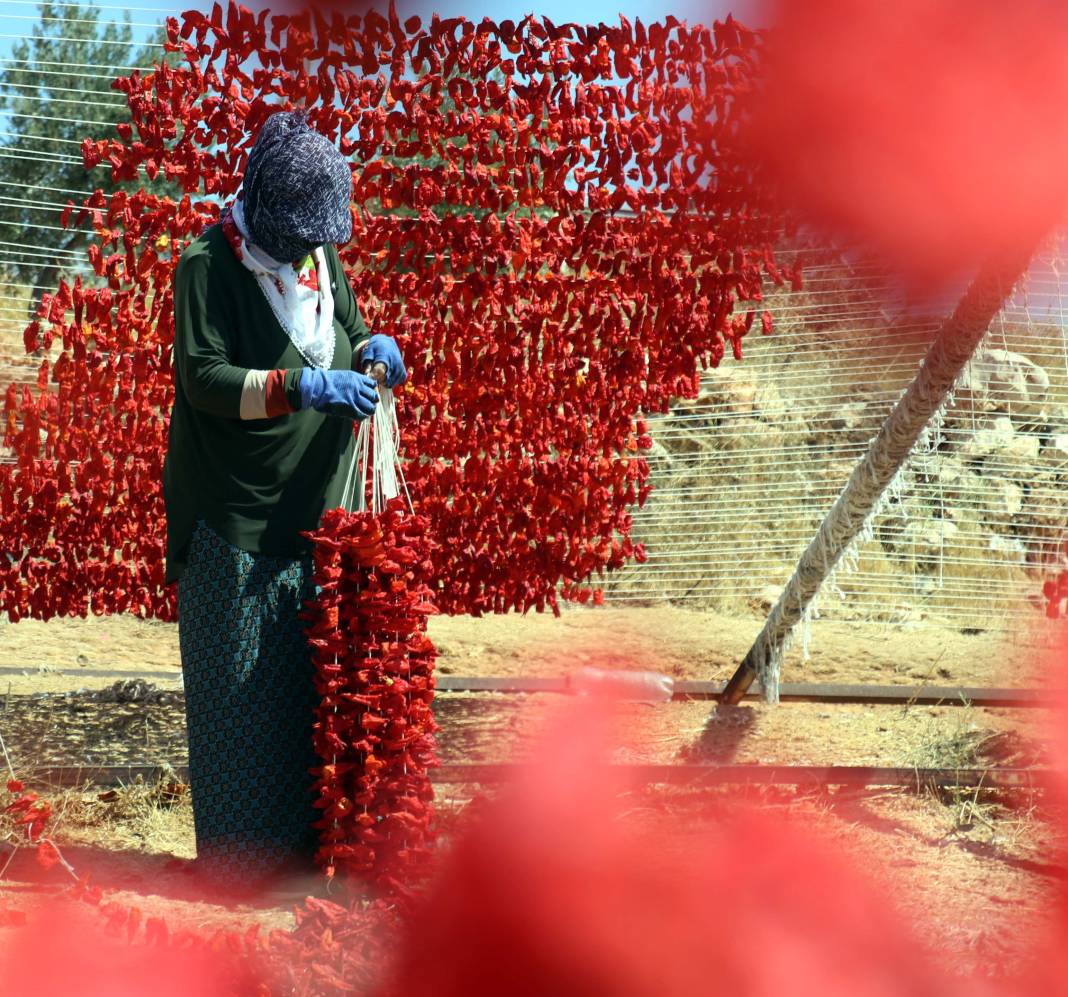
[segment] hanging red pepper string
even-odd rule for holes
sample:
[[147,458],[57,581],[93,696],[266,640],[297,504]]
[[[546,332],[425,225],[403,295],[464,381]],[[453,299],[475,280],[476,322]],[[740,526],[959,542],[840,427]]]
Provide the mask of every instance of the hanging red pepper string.
[[314,734],[316,749],[325,762],[316,773],[317,806],[324,812],[317,825],[322,835],[318,858],[329,877],[341,872],[394,894],[428,857],[432,831],[432,792],[428,771],[434,764],[433,671],[435,652],[426,631],[427,618],[434,610],[428,583],[434,570],[424,517],[409,514],[400,498],[390,501],[380,514],[333,509],[325,514],[320,529],[307,535],[314,541],[315,582],[321,591],[304,612],[322,702]]
[[559,597],[597,602],[596,579],[645,555],[631,536],[631,513],[649,494],[645,413],[663,411],[671,397],[696,393],[700,368],[740,351],[752,319],[733,315],[740,300],[760,308],[763,280],[797,283],[799,271],[776,263],[769,249],[781,222],[767,195],[751,184],[734,143],[733,110],[752,82],[758,51],[757,37],[732,20],[712,26],[620,20],[616,25],[557,25],[536,16],[498,23],[379,14],[269,16],[232,3],[167,19],[165,47],[175,63],[115,80],[130,112],[114,137],[83,142],[85,166],[110,166],[114,180],[165,177],[179,194],[99,190],[63,212],[63,225],[89,228],[91,281],[64,279],[42,302],[24,337],[28,353],[63,345],[53,362],[41,359],[39,384],[4,391],[3,442],[17,462],[0,466],[0,607],[14,618],[122,612],[174,620],[175,590],[163,583],[165,531],[143,528],[165,520],[159,484],[174,388],[172,278],[183,245],[213,222],[239,182],[251,138],[269,112],[298,105],[353,161],[355,230],[342,257],[370,325],[396,336],[407,358],[424,358],[402,397],[405,447],[422,458],[409,470],[412,496],[434,541],[432,586],[438,607],[449,614],[556,608]]

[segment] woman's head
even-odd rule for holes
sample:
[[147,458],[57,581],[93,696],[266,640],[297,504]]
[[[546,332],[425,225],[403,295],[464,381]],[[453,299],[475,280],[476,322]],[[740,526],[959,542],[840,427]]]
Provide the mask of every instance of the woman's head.
[[243,213],[252,243],[280,262],[294,262],[302,259],[323,243],[345,243],[351,238],[352,224],[350,205],[352,184],[351,171],[345,159],[327,138],[309,127],[302,112],[277,112],[265,121],[250,152],[243,180]]

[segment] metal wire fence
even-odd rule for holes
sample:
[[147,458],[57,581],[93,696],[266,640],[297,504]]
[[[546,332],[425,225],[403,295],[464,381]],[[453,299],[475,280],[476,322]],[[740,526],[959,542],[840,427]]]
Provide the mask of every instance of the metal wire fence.
[[[801,292],[768,297],[778,325],[773,336],[747,339],[744,363],[726,362],[703,378],[700,395],[651,420],[653,495],[633,519],[650,558],[607,581],[606,597],[619,605],[664,600],[723,609],[762,609],[771,603],[888,412],[919,367],[926,344],[950,301],[906,308],[878,267],[824,259]],[[1068,523],[1068,346],[1065,336],[1063,239],[1057,237],[1033,264],[1029,278],[996,320],[929,443],[913,454],[900,493],[893,495],[852,571],[838,573],[835,596],[821,600],[821,614],[863,623],[889,624],[930,620],[962,628],[1015,630],[1039,620],[1040,582],[1053,565],[1063,565]]]
[[[769,286],[767,304],[776,316],[775,334],[747,338],[744,363],[726,362],[705,376],[697,399],[679,401],[668,414],[650,418],[654,448],[648,455],[655,489],[647,505],[634,513],[635,531],[648,547],[649,559],[605,580],[606,599],[622,605],[666,600],[727,610],[760,609],[773,599],[857,461],[914,372],[950,299],[904,302],[887,274],[871,263],[808,250],[805,289],[787,294]],[[1003,311],[929,445],[914,455],[903,488],[889,503],[852,573],[838,574],[838,598],[822,600],[823,613],[858,622],[897,623],[931,619],[962,627],[1014,629],[1034,620],[1041,579],[1062,557],[1068,526],[1068,347],[1065,336],[1063,239],[1056,239],[1033,266],[1027,282]],[[83,251],[46,248],[41,241],[61,230],[58,217],[69,197],[79,202],[105,176],[88,174],[85,189],[27,187],[3,174],[4,157],[81,162],[74,141],[35,139],[28,145],[0,131],[0,212],[31,209],[22,240],[0,242],[0,384],[35,384],[41,357],[25,357],[21,343],[29,299],[47,288],[26,286],[4,276],[16,265],[57,263],[65,274],[91,274]],[[100,102],[124,115],[122,98],[107,88],[118,67],[56,63],[36,67],[60,85],[42,105],[43,116],[79,123],[77,105]],[[0,0],[1,31],[27,33],[32,6]],[[99,8],[136,11],[146,29],[165,11],[154,7]],[[13,64],[13,57],[0,55],[0,67]],[[26,94],[6,83],[9,97]]]

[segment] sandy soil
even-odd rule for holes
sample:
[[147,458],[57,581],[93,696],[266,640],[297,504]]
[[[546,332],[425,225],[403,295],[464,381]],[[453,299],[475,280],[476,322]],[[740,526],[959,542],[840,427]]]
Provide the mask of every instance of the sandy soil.
[[[1026,797],[1002,807],[992,801],[898,793],[788,792],[760,797],[763,804],[799,814],[879,879],[920,933],[964,972],[1018,959],[1028,937],[1041,928],[1059,870],[1050,864],[1056,825]],[[933,764],[971,752],[980,764],[1041,762],[1038,745],[1045,712],[954,707],[880,707],[791,704],[771,709],[758,703],[715,714],[709,703],[634,704],[620,706],[621,758],[664,762],[694,755],[718,761],[894,765]],[[106,687],[120,675],[152,675],[157,687],[177,691],[180,672],[176,626],[125,618],[0,624],[0,728],[21,771],[43,764],[70,764],[73,759],[143,761],[147,746],[155,762],[185,763],[181,703],[175,695],[156,705],[94,703],[86,696],[57,693]],[[652,669],[685,678],[727,678],[759,629],[760,619],[660,607],[627,609],[569,610],[559,619],[548,616],[432,620],[442,673],[457,675],[562,675],[582,665]],[[188,795],[146,812],[110,813],[93,792],[67,794],[72,806],[57,819],[57,837],[76,868],[92,868],[95,880],[117,889],[116,898],[179,925],[202,926],[257,920],[272,928],[292,924],[291,904],[262,904],[229,911],[197,896],[184,870],[195,851]],[[1042,655],[996,634],[927,629],[882,631],[821,621],[816,627],[809,663],[790,657],[786,679],[891,684],[1030,685],[1041,678]],[[544,728],[569,701],[559,696],[483,696],[456,694],[438,697],[442,762],[493,761],[530,757]],[[41,871],[21,852],[0,883],[0,900],[26,909],[62,887],[62,870]],[[676,808],[682,822],[688,814],[685,792],[650,789],[634,795],[637,807]],[[985,756],[983,747],[1008,730],[1024,757]],[[455,813],[466,797],[442,796],[445,813]]]
[[[762,626],[758,615],[739,617],[667,606],[627,608],[567,609],[559,618],[544,614],[431,619],[430,633],[439,651],[439,669],[443,674],[555,676],[586,665],[650,669],[680,678],[727,679]],[[804,663],[798,650],[789,654],[783,678],[789,681],[864,682],[890,684],[1024,685],[1036,678],[1041,666],[1029,643],[1022,647],[1019,636],[994,632],[974,633],[930,626],[908,629],[819,621],[813,631],[810,661]],[[180,667],[177,626],[125,616],[0,624],[0,691],[35,692],[109,686],[116,677],[93,675],[94,671],[177,674]]]
[[[176,626],[124,616],[82,620],[24,621],[0,629],[0,723],[23,736],[8,733],[16,757],[40,764],[186,763],[181,702],[155,706],[94,704],[81,698],[24,699],[28,695],[110,686],[118,676],[149,675],[162,690],[181,688]],[[1045,711],[804,704],[775,708],[754,704],[714,714],[707,702],[628,706],[626,755],[646,761],[671,761],[696,744],[704,756],[718,761],[890,765],[933,764],[940,743],[1011,729],[1037,739]],[[645,608],[567,609],[559,619],[549,615],[431,619],[441,674],[463,676],[560,676],[584,666],[651,669],[682,678],[726,679],[761,626],[759,616],[740,617],[661,606]],[[952,629],[884,629],[820,621],[813,632],[810,662],[791,652],[783,674],[787,680],[915,685],[1027,685],[1040,679],[1042,656],[998,633],[964,634]],[[444,762],[508,760],[528,755],[559,696],[440,695],[440,753]]]

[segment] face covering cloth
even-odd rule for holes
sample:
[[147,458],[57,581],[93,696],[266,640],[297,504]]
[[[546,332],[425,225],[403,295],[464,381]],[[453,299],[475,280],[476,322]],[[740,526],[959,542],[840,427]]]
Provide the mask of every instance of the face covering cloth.
[[301,112],[279,112],[265,120],[250,152],[242,184],[243,217],[250,241],[275,260],[290,263],[301,261],[323,243],[344,244],[350,240],[352,231],[351,201],[352,177],[348,162],[328,139],[310,127]]
[[275,261],[250,242],[242,201],[237,200],[223,216],[224,233],[234,254],[256,280],[275,316],[291,341],[310,367],[329,368],[333,358],[335,346],[334,312],[328,267],[323,249],[317,248],[296,265]]

